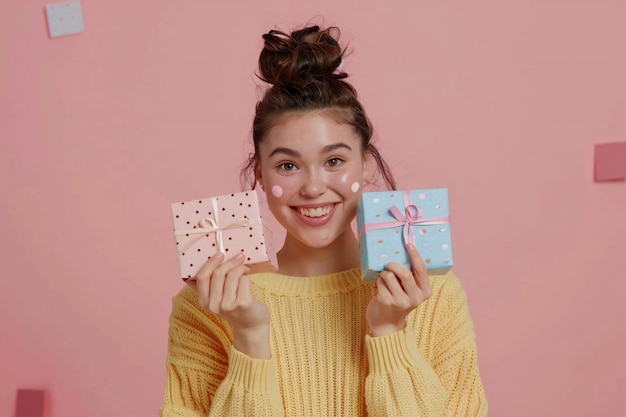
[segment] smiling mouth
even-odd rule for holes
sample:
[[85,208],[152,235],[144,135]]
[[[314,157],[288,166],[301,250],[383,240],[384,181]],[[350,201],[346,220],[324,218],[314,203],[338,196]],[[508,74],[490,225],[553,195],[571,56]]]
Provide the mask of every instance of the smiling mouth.
[[321,207],[311,208],[295,207],[293,208],[303,216],[311,218],[317,218],[322,217],[328,215],[332,210],[335,204]]

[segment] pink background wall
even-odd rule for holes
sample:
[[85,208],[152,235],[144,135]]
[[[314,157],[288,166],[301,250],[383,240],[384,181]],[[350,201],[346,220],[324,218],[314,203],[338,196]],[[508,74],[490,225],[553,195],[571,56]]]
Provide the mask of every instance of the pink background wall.
[[477,331],[480,366],[493,416],[624,416],[626,313],[626,182],[593,184],[593,144],[626,138],[626,56],[624,52],[626,4],[623,0],[570,1],[540,0],[509,2],[490,0],[435,2],[330,1],[298,2],[283,0],[233,2],[120,0],[84,1],[85,34],[48,40],[43,8],[47,1],[0,1],[0,249],[2,264],[0,287],[0,415],[12,416],[17,387],[49,390],[48,416],[155,416],[162,398],[169,300],[180,287],[168,204],[238,190],[238,167],[249,149],[250,124],[257,93],[253,74],[263,32],[276,26],[287,29],[322,14],[326,23],[339,25],[356,50],[345,63],[376,127],[381,149],[393,166],[403,188],[446,186],[450,189],[457,274],[465,284]]

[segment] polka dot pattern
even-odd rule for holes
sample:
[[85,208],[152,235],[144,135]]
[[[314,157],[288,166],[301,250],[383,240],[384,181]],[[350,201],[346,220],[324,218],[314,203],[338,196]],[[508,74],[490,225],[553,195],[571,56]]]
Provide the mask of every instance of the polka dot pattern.
[[258,196],[255,190],[176,203],[171,205],[181,277],[186,278],[194,277],[202,265],[219,251],[220,242],[216,231],[205,232],[208,228],[217,226],[221,229],[221,243],[225,254],[227,258],[241,252],[247,257],[245,263],[250,264],[269,261],[265,243],[259,208]]
[[[376,192],[367,192],[363,193],[357,212],[357,223],[360,239],[361,268],[364,280],[376,279],[379,272],[385,269],[386,264],[393,261],[406,266],[411,264],[404,246],[402,225],[398,225],[372,230],[363,231],[365,224],[375,225],[392,222],[398,224],[398,220],[391,214],[390,209],[395,205],[404,215],[406,206],[409,202],[405,202],[406,194],[410,196],[410,204],[417,206],[423,211],[420,220],[424,219],[444,217],[449,217],[448,193],[446,188],[435,188],[406,191]],[[429,271],[444,272],[453,266],[450,224],[416,224],[411,226],[417,248]]]

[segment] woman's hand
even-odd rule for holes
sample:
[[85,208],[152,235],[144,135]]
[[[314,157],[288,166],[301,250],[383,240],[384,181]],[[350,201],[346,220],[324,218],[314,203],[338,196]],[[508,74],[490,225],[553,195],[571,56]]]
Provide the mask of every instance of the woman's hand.
[[269,329],[269,313],[267,307],[263,303],[252,296],[249,278],[245,275],[251,269],[243,264],[245,257],[242,253],[224,261],[224,255],[220,253],[214,256],[203,265],[194,278],[185,282],[197,290],[200,307],[215,314],[229,322],[233,330],[235,348],[246,355],[257,358],[270,358]]
[[412,265],[412,271],[395,262],[389,263],[384,271],[380,272],[376,282],[378,294],[372,298],[367,307],[366,317],[370,330],[370,335],[375,337],[388,335],[404,328],[406,324],[406,316],[417,307],[431,295],[430,283],[426,267],[414,244],[407,244],[406,248]]

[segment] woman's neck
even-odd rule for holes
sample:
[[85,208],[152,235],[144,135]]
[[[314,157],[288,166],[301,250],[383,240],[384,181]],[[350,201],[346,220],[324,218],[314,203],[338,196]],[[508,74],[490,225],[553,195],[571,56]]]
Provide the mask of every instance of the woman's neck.
[[338,272],[354,268],[360,266],[359,249],[358,241],[349,227],[345,232],[341,235],[331,244],[322,248],[313,248],[303,244],[292,236],[288,234],[285,239],[284,245],[277,254],[277,259],[280,273],[286,275],[303,277],[324,275]]

